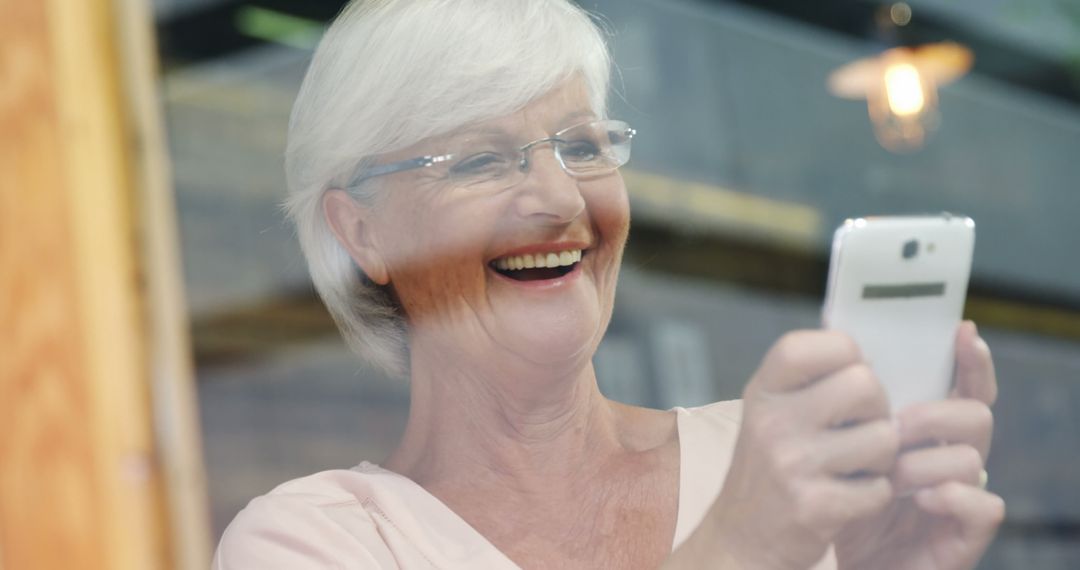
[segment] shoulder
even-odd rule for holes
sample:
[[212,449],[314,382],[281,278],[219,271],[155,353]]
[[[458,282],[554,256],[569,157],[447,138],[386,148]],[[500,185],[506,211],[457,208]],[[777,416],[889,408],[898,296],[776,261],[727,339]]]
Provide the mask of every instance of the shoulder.
[[742,413],[742,400],[735,400],[715,403],[695,408],[676,408],[679,418],[679,434],[683,463],[687,471],[703,471],[708,473],[707,479],[726,472],[738,438]]
[[687,457],[710,457],[710,464],[698,466],[714,473],[726,472],[728,462],[737,442],[742,419],[742,400],[732,400],[691,408],[676,408],[679,418],[679,437],[685,463]]
[[715,403],[693,408],[675,408],[678,415],[681,463],[680,480],[679,518],[674,545],[680,545],[700,523],[720,492],[727,473],[736,444],[742,412],[742,400],[734,400]]
[[229,570],[247,568],[281,569],[292,568],[380,568],[384,567],[385,550],[374,521],[363,505],[371,493],[370,484],[361,472],[334,469],[284,483],[265,495],[255,498],[237,515],[224,532],[216,553],[213,566],[214,570]]

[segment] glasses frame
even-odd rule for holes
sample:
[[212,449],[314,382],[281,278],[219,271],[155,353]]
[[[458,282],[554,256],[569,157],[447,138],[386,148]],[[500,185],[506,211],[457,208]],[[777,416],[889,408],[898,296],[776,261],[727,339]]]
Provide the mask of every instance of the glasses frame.
[[[354,178],[346,188],[355,188],[370,179],[391,174],[429,167],[455,159],[457,154],[444,154],[440,155],[427,155],[375,166],[366,169]],[[534,140],[515,149],[520,154],[519,171],[526,172],[529,166],[529,152],[536,146],[547,143],[565,143],[570,142],[559,138],[562,134],[573,129],[592,124],[613,122],[620,123],[626,126],[627,138],[631,139],[637,134],[636,130],[623,121],[611,119],[602,119],[576,124],[561,130],[550,137]],[[605,171],[579,174],[568,169],[561,155],[558,145],[553,145],[553,151],[558,163],[564,172],[575,178],[604,174],[618,169],[622,164]]]

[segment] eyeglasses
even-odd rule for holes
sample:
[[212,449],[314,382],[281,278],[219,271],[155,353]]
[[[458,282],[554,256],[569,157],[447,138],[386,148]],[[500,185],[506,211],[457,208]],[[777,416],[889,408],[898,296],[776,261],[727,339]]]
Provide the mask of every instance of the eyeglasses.
[[510,188],[524,180],[530,167],[529,153],[533,148],[549,142],[557,162],[566,173],[576,178],[586,178],[610,173],[629,161],[631,149],[631,141],[636,133],[627,123],[615,120],[601,120],[576,125],[560,131],[550,137],[533,141],[519,147],[492,141],[467,140],[460,143],[458,148],[446,154],[420,157],[371,167],[361,172],[348,187],[354,187],[371,178],[422,168],[437,169],[454,186],[494,190]]

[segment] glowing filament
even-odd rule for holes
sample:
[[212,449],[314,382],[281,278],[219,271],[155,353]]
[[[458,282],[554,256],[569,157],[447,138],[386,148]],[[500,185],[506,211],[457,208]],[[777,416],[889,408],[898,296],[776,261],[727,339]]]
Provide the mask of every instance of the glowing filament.
[[888,104],[893,114],[900,116],[910,116],[922,112],[925,103],[923,85],[918,69],[909,63],[900,63],[889,66],[886,70],[884,79]]

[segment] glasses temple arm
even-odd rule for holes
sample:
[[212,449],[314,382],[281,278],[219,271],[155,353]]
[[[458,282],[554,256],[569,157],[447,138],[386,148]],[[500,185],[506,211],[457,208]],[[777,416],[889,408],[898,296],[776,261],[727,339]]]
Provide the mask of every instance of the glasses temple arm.
[[402,161],[379,165],[366,169],[356,176],[349,184],[346,188],[353,188],[357,186],[368,179],[404,171],[428,167],[439,162],[449,159],[451,155],[445,155],[441,156],[424,156]]

